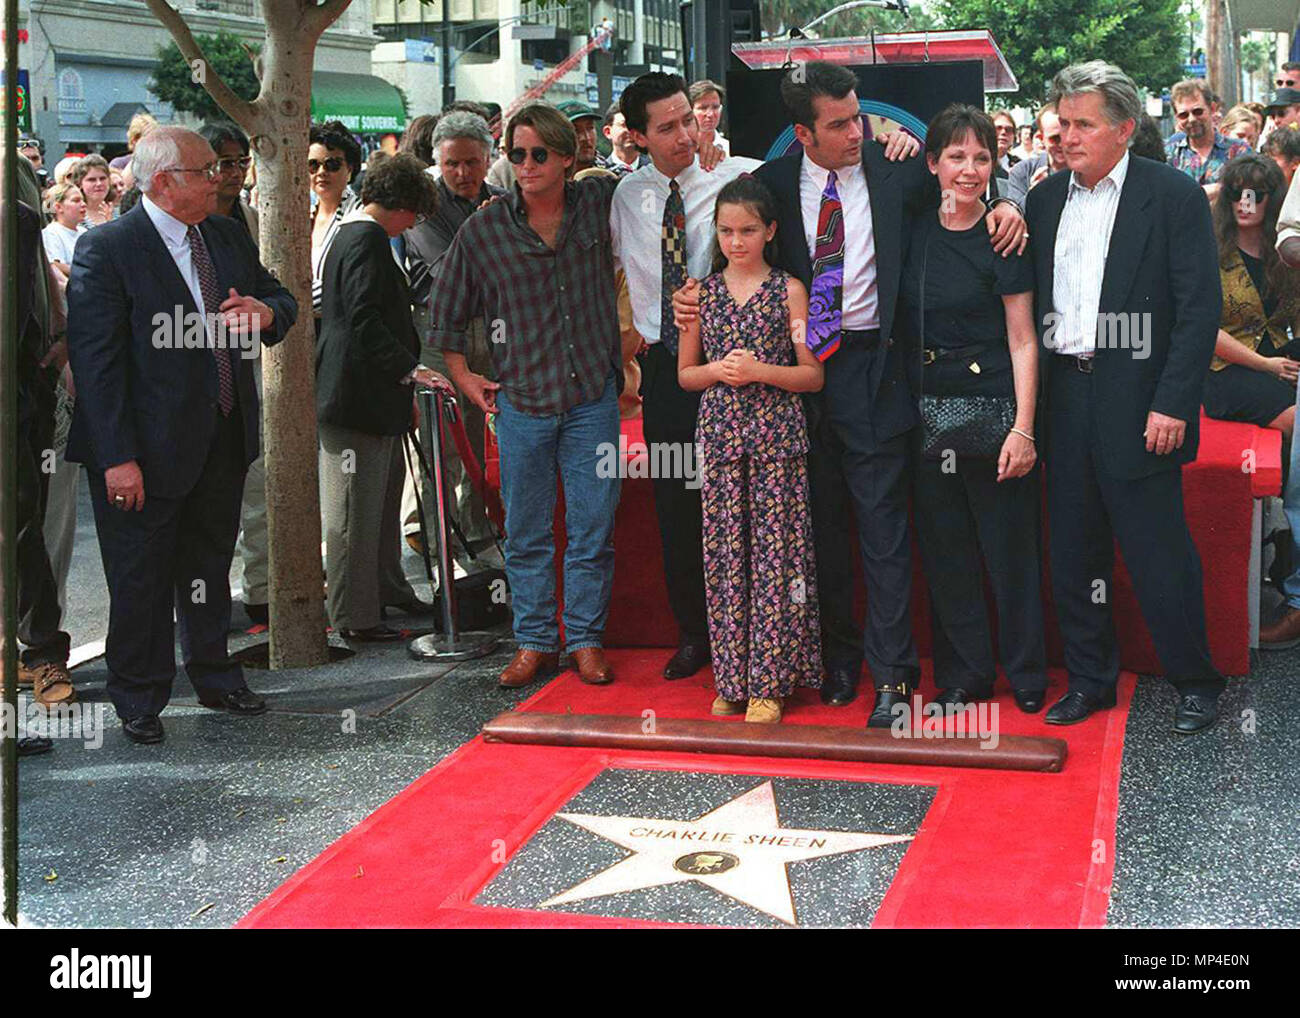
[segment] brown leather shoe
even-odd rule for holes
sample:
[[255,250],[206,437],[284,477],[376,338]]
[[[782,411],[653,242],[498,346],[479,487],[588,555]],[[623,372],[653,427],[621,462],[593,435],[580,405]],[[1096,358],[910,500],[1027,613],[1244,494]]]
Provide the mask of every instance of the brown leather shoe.
[[66,665],[59,662],[46,662],[33,667],[33,693],[36,703],[48,706],[64,703],[72,703],[76,701],[76,693]]
[[1293,647],[1300,643],[1300,609],[1288,608],[1284,615],[1277,621],[1270,625],[1262,627],[1259,632],[1259,646],[1261,650],[1280,650]]
[[578,670],[581,681],[588,684],[601,685],[611,683],[614,679],[613,671],[605,659],[602,648],[597,647],[589,647],[572,651],[570,656]]
[[528,685],[545,673],[555,673],[558,669],[558,652],[546,653],[525,649],[519,649],[512,660],[501,673],[499,679],[499,686],[505,688],[518,688]]

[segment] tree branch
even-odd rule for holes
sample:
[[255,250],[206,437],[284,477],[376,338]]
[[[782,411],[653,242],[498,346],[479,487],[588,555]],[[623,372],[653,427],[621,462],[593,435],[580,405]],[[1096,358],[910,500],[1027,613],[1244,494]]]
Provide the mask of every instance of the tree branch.
[[317,38],[350,6],[352,0],[326,0],[322,3],[316,5],[315,0],[307,0],[308,6],[307,17]]
[[203,72],[201,83],[217,104],[241,127],[250,135],[255,134],[258,117],[253,104],[237,95],[222,79],[197,43],[189,27],[181,16],[167,0],[143,0],[172,36],[183,57],[193,66],[196,61],[201,62]]

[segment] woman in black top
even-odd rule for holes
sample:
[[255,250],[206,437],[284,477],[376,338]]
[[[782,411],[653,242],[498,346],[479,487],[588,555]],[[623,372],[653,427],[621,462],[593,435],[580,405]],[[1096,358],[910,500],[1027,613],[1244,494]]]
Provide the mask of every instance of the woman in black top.
[[940,704],[956,706],[991,696],[996,672],[980,564],[986,567],[997,605],[1001,662],[1022,711],[1041,710],[1047,684],[1040,579],[1040,484],[1033,437],[1037,381],[1037,339],[1033,325],[1031,261],[1018,255],[998,256],[989,242],[983,200],[997,153],[994,125],[987,113],[956,103],[938,114],[927,129],[926,152],[928,167],[938,178],[943,199],[935,216],[921,220],[911,240],[902,284],[903,312],[922,361],[923,393],[943,400],[966,396],[1015,397],[1016,419],[995,460],[958,456],[951,449],[919,460],[915,474],[914,522],[932,604],[934,666]]
[[348,639],[394,640],[402,634],[381,624],[383,606],[421,606],[403,573],[400,560],[400,499],[404,466],[399,442],[413,422],[413,385],[450,388],[446,378],[418,363],[419,344],[411,313],[409,283],[388,241],[437,208],[437,192],[421,161],[400,153],[366,175],[358,208],[340,223],[321,270],[322,316],[316,358],[316,402],[321,452],[322,515],[325,523],[328,605],[333,627]]

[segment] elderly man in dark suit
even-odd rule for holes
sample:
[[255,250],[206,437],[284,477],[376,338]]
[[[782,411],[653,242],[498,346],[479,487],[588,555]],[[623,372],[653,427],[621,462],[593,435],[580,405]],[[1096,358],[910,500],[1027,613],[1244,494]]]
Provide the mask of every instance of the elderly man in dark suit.
[[[920,154],[894,162],[895,146],[865,145],[855,75],[845,67],[812,61],[782,83],[782,93],[803,151],[764,164],[754,174],[772,190],[778,205],[778,265],[808,285],[812,300],[808,328],[808,344],[826,365],[825,390],[807,400],[811,445],[809,465],[826,677],[821,696],[828,704],[845,705],[854,700],[864,656],[875,683],[876,697],[868,725],[887,728],[895,720],[894,707],[908,702],[920,675],[910,616],[911,565],[908,524],[908,441],[918,421],[919,355],[907,354],[895,340],[895,313],[912,216],[938,206],[939,191]],[[997,250],[1022,246],[1023,219],[1014,203],[1001,200],[987,218]],[[861,637],[853,618],[853,517],[868,596],[868,619]]]
[[1111,611],[1113,546],[1118,541],[1165,673],[1181,694],[1173,729],[1181,733],[1199,732],[1213,723],[1223,680],[1211,663],[1207,640],[1200,560],[1184,518],[1181,466],[1195,459],[1202,388],[1213,355],[1222,300],[1209,206],[1196,182],[1170,167],[1129,154],[1128,145],[1143,110],[1134,83],[1115,66],[1095,61],[1064,68],[1054,79],[1049,97],[1058,111],[1069,172],[1053,175],[1029,192],[1027,213],[1034,246],[1037,321],[1044,345],[1045,453],[1048,475],[1051,570],[1055,603],[1064,640],[1070,690],[1045,716],[1049,724],[1073,724],[1114,703],[1119,667]]
[[69,354],[79,393],[66,458],[86,464],[111,602],[107,640],[108,691],[129,739],[146,744],[161,741],[164,732],[158,716],[169,701],[175,668],[173,610],[179,618],[183,663],[203,705],[244,715],[264,713],[266,703],[247,688],[241,669],[226,653],[231,604],[228,577],[238,525],[244,473],[258,453],[258,398],[249,354],[256,342],[278,343],[297,315],[296,301],[260,263],[249,233],[239,222],[214,214],[218,168],[215,153],[201,136],[181,128],[159,127],[137,144],[132,167],[145,197],[131,212],[85,236],[78,245],[68,288]]

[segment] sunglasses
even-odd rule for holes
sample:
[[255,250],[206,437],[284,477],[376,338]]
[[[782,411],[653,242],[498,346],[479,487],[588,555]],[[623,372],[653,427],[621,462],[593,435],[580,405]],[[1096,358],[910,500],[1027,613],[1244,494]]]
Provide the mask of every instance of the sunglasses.
[[1190,116],[1198,119],[1205,115],[1207,111],[1204,107],[1197,107],[1193,109],[1176,112],[1175,116],[1179,120],[1185,120]]
[[1245,194],[1249,194],[1255,204],[1265,204],[1272,193],[1267,190],[1255,189],[1247,187],[1240,189],[1231,189],[1227,191],[1227,197],[1231,203],[1236,203],[1240,201]]
[[330,173],[338,172],[344,166],[344,159],[341,157],[330,157],[322,162],[315,159],[309,159],[307,164],[309,172],[314,174],[323,166],[326,171]]
[[1279,78],[1275,80],[1276,87],[1294,87],[1296,83],[1296,79],[1286,78]]
[[218,160],[219,171],[223,173],[237,169],[246,171],[251,163],[251,157],[229,157]]
[[549,150],[543,147],[534,147],[530,149],[525,149],[521,147],[511,148],[508,154],[509,163],[516,165],[522,165],[530,154],[534,162],[539,165],[544,164],[549,156]]

